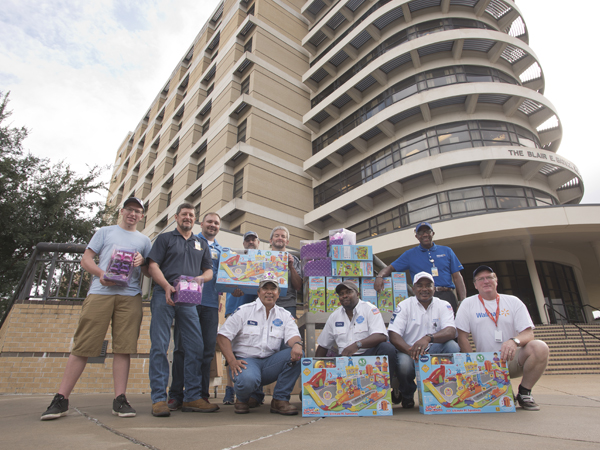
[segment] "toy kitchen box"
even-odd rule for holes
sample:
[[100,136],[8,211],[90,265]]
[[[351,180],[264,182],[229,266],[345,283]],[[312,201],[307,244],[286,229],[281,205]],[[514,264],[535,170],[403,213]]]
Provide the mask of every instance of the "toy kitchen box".
[[281,291],[280,296],[286,295],[288,286],[288,253],[278,251],[253,249],[245,250],[236,250],[228,248],[223,248],[220,258],[217,276],[216,289],[220,292],[233,292],[237,287],[246,294],[257,294],[258,284],[266,272],[271,272],[277,277]]
[[350,357],[318,358],[305,358],[301,359],[302,369],[302,417],[347,416],[392,416],[391,389],[387,356],[363,356],[359,355]]
[[415,363],[420,412],[424,414],[450,414],[515,412],[512,388],[506,363],[499,360],[499,355],[493,352],[476,352],[433,355],[426,354],[421,356],[419,361]]

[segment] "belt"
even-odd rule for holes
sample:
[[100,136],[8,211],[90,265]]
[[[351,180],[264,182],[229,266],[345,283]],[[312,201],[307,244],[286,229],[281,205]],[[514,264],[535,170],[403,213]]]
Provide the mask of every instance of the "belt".
[[454,289],[449,287],[436,286],[436,291],[441,292],[451,291]]

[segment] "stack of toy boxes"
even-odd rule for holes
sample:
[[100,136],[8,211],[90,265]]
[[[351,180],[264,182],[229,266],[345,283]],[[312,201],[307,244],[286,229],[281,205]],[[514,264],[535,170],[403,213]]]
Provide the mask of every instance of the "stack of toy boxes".
[[253,249],[245,250],[235,250],[228,248],[223,248],[220,258],[216,285],[217,291],[224,292],[232,292],[237,288],[241,289],[245,294],[256,294],[258,289],[258,285],[265,273],[269,272],[275,275],[278,279],[281,292],[280,296],[286,295],[288,286],[288,253],[278,251]]
[[314,313],[326,311],[325,278],[331,271],[331,261],[328,257],[327,246],[327,241],[323,240],[304,240],[300,242],[301,244],[301,259],[302,269],[304,276],[304,286],[303,290],[304,296],[304,301],[308,311]]
[[424,414],[488,413],[499,412],[515,412],[512,388],[506,363],[500,360],[499,355],[493,352],[477,352],[473,353],[460,353],[436,355],[423,354],[415,364],[419,401],[420,412]]
[[407,284],[406,273],[402,272],[393,272],[391,277],[393,297],[394,305],[397,306],[401,302],[408,298],[408,291]]
[[339,298],[338,294],[336,292],[336,288],[339,284],[343,282],[343,277],[326,277],[326,311],[331,312],[335,311],[340,305]]
[[367,277],[362,279],[361,288],[361,299],[372,303],[378,306],[378,307],[381,312],[393,312],[395,308],[392,286],[392,277],[387,277],[383,278],[383,287],[382,291],[378,293],[375,289],[374,286],[376,279],[375,277]]

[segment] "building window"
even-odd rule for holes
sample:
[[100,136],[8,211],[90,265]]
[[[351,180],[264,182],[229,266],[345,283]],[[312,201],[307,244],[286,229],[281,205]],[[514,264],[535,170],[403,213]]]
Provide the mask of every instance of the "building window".
[[195,223],[201,223],[201,203],[199,203],[194,207],[195,213]]
[[167,202],[166,207],[169,207],[171,203],[172,194],[171,190],[169,193],[168,191],[167,198]]
[[237,142],[246,142],[246,132],[247,122],[245,119],[243,122],[239,124],[238,129],[237,138]]
[[255,5],[254,3],[247,9],[247,13],[248,17],[250,15],[254,15],[255,11]]
[[243,191],[244,169],[240,169],[234,176],[233,194],[233,198],[242,198]]
[[198,179],[204,174],[205,170],[205,159],[204,159],[197,164],[197,169],[196,180]]
[[250,76],[250,75],[244,79],[241,84],[241,94],[249,94]]
[[208,87],[207,92],[206,96],[207,94],[207,96],[211,94],[213,92],[214,88],[214,83],[213,83]]
[[175,154],[173,157],[172,163],[172,167],[176,167],[175,166],[177,162],[177,156],[179,155]]
[[202,136],[204,136],[207,132],[209,130],[210,124],[210,119],[207,119],[202,126]]
[[144,205],[144,213],[142,221],[142,228],[143,230],[146,226],[147,216],[149,204],[149,202],[146,202]]
[[246,43],[244,46],[244,52],[252,52],[252,38],[250,38]]

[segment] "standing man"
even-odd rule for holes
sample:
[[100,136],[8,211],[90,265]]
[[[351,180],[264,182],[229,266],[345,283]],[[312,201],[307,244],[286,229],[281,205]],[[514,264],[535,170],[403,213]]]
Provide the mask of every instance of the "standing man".
[[157,236],[149,256],[149,272],[156,284],[151,301],[152,316],[150,330],[151,344],[149,374],[152,400],[152,415],[165,418],[171,414],[167,404],[167,389],[169,374],[169,365],[167,357],[173,319],[180,333],[181,345],[185,355],[183,365],[185,390],[182,407],[182,412],[215,412],[218,407],[203,400],[201,391],[202,381],[202,361],[204,349],[197,308],[186,306],[176,306],[170,297],[175,291],[173,285],[178,277],[182,275],[194,276],[199,284],[208,283],[212,278],[213,274],[210,250],[206,241],[193,235],[192,230],[195,220],[194,206],[188,203],[182,203],[177,209],[175,216],[177,226],[175,230]]
[[[249,397],[260,386],[277,381],[273,395],[270,412],[286,415],[298,415],[297,408],[288,402],[302,366],[298,363],[303,354],[300,334],[294,319],[288,311],[276,305],[280,290],[277,277],[268,271],[259,284],[258,299],[251,303],[243,305],[230,316],[219,331],[217,341],[228,363],[237,399],[234,407],[237,414],[249,413]],[[287,343],[287,347],[281,344]]]
[[[279,298],[277,305],[289,311],[296,320],[296,306],[297,292],[301,290],[302,286],[302,279],[300,263],[299,259],[290,253],[288,253],[288,287],[286,295]],[[275,251],[287,251],[286,247],[289,243],[289,230],[283,226],[277,226],[271,231],[270,239],[271,249]]]
[[454,339],[456,335],[454,316],[451,305],[446,301],[434,297],[434,278],[429,272],[421,272],[414,275],[413,286],[415,296],[410,297],[399,304],[393,314],[388,329],[390,341],[398,351],[397,355],[399,387],[402,398],[402,408],[409,409],[415,407],[414,394],[416,390],[414,361],[418,361],[419,356],[428,353],[432,354],[441,353],[457,353],[461,351]]
[[[379,292],[383,289],[383,282],[381,278],[390,276],[392,272],[409,270],[412,277],[419,272],[427,272],[433,276],[436,290],[435,296],[450,303],[455,315],[459,304],[466,296],[466,288],[460,271],[464,268],[450,247],[436,245],[433,241],[434,232],[430,222],[420,222],[415,229],[415,237],[421,244],[405,252],[389,266],[380,271],[373,287]],[[457,289],[458,301],[453,291]]]
[[480,266],[473,273],[474,285],[480,294],[466,298],[456,315],[456,324],[458,331],[458,342],[462,352],[473,352],[468,337],[471,333],[477,352],[499,352],[501,361],[507,361],[510,379],[522,377],[516,400],[523,409],[536,412],[540,408],[531,395],[532,388],[542,375],[548,363],[549,351],[548,346],[542,341],[534,339],[534,326],[524,303],[514,296],[497,293],[497,276],[489,266]]
[[[216,213],[210,212],[205,215],[201,224],[201,232],[196,236],[205,241],[209,248],[212,261],[213,279],[204,284],[202,290],[202,304],[196,306],[199,318],[203,349],[201,373],[202,377],[201,392],[202,398],[209,404],[210,367],[215,353],[216,339],[219,322],[218,316],[219,296],[216,287],[217,274],[222,247],[217,243],[216,236],[220,229],[220,216]],[[172,411],[182,408],[183,402],[184,373],[183,371],[185,354],[182,346],[178,325],[174,330],[174,345],[172,373],[172,382],[169,391],[168,407]]]
[[[125,395],[128,379],[131,353],[137,353],[137,345],[143,313],[140,283],[141,273],[140,266],[144,265],[151,248],[151,241],[136,229],[138,222],[143,218],[144,212],[143,202],[139,198],[131,197],[126,199],[120,212],[121,218],[120,224],[101,228],[94,234],[83,255],[80,265],[94,277],[83,305],[78,325],[73,340],[74,344],[58,391],[45,413],[41,416],[41,420],[56,419],[67,414],[69,396],[85,368],[88,358],[100,355],[108,327],[112,320],[113,373],[115,398],[113,402],[112,414],[121,417],[135,417],[136,411],[129,404]],[[103,277],[110,262],[114,248],[134,248],[136,252],[133,261],[133,272],[127,286],[119,286]],[[147,268],[143,267],[144,275],[148,276]],[[99,256],[99,265],[94,260],[95,256]]]

